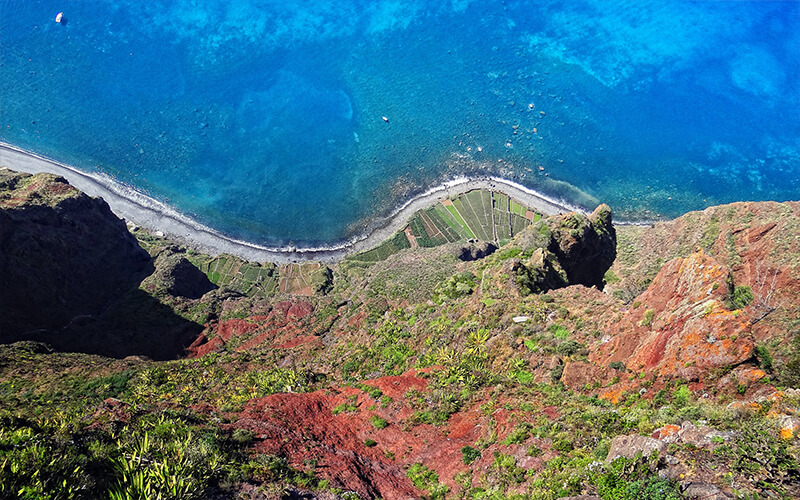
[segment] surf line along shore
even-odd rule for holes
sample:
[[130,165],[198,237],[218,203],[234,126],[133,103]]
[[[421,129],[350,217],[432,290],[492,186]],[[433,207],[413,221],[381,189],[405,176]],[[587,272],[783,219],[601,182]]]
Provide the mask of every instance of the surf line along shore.
[[0,141],[0,167],[28,173],[52,173],[66,178],[72,185],[90,196],[103,198],[117,216],[152,231],[160,231],[165,235],[197,250],[212,255],[227,253],[252,261],[268,261],[280,264],[312,260],[335,263],[348,255],[359,253],[375,247],[390,237],[407,222],[414,213],[439,201],[475,189],[494,190],[508,195],[522,204],[548,215],[570,211],[587,212],[580,208],[549,197],[508,180],[494,177],[470,178],[464,177],[451,180],[430,189],[406,201],[386,217],[372,221],[363,234],[335,245],[300,248],[291,246],[273,247],[259,245],[229,237],[188,217],[171,207],[118,182],[106,174],[90,173]]

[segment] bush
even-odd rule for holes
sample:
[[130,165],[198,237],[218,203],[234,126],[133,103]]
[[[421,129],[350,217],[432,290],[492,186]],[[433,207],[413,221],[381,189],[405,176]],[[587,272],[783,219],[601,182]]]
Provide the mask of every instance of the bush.
[[462,454],[462,460],[464,464],[468,465],[478,459],[481,455],[481,451],[471,446],[463,446],[461,450]]
[[563,372],[564,366],[562,365],[557,365],[551,372],[551,379],[553,382],[557,382],[561,379]]
[[626,367],[623,362],[619,361],[617,361],[609,363],[609,368],[611,368],[618,371],[625,372],[627,371]]
[[334,408],[332,411],[332,414],[335,415],[348,412],[357,411],[358,409],[356,405],[352,403],[342,403]]
[[602,499],[627,500],[678,500],[682,497],[675,482],[653,475],[648,468],[647,461],[643,459],[635,460],[619,458],[607,466],[602,466],[589,470],[590,481],[596,485],[598,494]]
[[451,277],[446,282],[438,284],[434,291],[433,302],[440,304],[448,299],[456,299],[471,294],[474,290],[476,286],[476,276],[470,272],[463,272]]
[[641,325],[647,327],[651,326],[653,320],[655,315],[655,311],[652,309],[647,309],[644,314],[644,316],[641,322]]
[[758,361],[761,368],[766,371],[771,371],[773,363],[772,357],[768,350],[765,346],[755,346],[754,353]]
[[674,403],[677,408],[681,408],[687,405],[691,396],[691,392],[686,385],[681,385],[674,391],[673,395],[673,399]]
[[517,444],[521,444],[525,441],[530,437],[530,424],[521,424],[514,429],[506,438],[502,443],[504,445]]
[[448,490],[447,486],[439,483],[439,478],[437,473],[419,462],[409,467],[406,474],[417,489],[430,492],[430,498],[444,498]]
[[750,287],[748,286],[736,286],[731,295],[728,305],[731,310],[741,309],[753,302],[754,296]]
[[375,415],[370,418],[370,421],[373,426],[378,429],[382,429],[386,428],[389,424],[386,420],[380,417],[380,416]]
[[582,350],[585,347],[580,343],[573,340],[566,340],[559,343],[556,348],[556,352],[562,355],[567,356],[574,354]]
[[553,324],[548,327],[548,332],[552,333],[554,338],[560,339],[562,340],[567,339],[570,333],[568,329],[563,326],[559,324]]

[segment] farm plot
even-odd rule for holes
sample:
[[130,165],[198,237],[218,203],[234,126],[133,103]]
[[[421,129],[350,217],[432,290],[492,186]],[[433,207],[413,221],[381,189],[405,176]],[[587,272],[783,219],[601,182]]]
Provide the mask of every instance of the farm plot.
[[257,293],[262,294],[270,294],[276,290],[276,266],[270,262],[262,264],[245,261],[237,257],[223,254],[209,260],[199,261],[192,260],[192,263],[205,273],[209,280],[218,286],[226,286],[246,295],[251,296]]

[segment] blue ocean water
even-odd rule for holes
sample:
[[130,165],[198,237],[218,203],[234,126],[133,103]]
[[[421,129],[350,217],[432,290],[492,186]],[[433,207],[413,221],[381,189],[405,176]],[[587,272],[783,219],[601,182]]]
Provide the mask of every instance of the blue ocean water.
[[[675,216],[689,210],[735,200],[783,200],[800,198],[800,3],[796,1],[582,0],[390,0],[374,1],[162,0],[2,0],[0,8],[0,139],[89,171],[104,172],[229,235],[260,243],[326,244],[357,234],[371,218],[385,214],[404,198],[454,176],[492,174],[586,206],[604,200],[624,219]],[[53,22],[61,10],[65,23]]]

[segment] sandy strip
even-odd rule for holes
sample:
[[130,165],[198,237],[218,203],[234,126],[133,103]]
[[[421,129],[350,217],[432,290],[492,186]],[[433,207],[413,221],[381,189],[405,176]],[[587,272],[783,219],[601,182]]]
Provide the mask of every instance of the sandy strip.
[[267,247],[231,238],[184,215],[173,208],[149,197],[102,174],[91,174],[0,141],[0,167],[30,173],[48,172],[65,177],[71,184],[90,196],[103,197],[117,216],[153,231],[158,231],[204,253],[215,255],[223,253],[235,255],[252,261],[286,263],[313,260],[336,262],[348,255],[369,250],[386,240],[402,227],[415,212],[442,200],[475,189],[486,189],[505,193],[523,205],[547,214],[575,211],[586,212],[582,209],[549,197],[508,180],[493,177],[477,178],[458,178],[435,187],[407,201],[388,216],[370,223],[363,234],[348,241],[325,247],[298,248],[294,247]]

